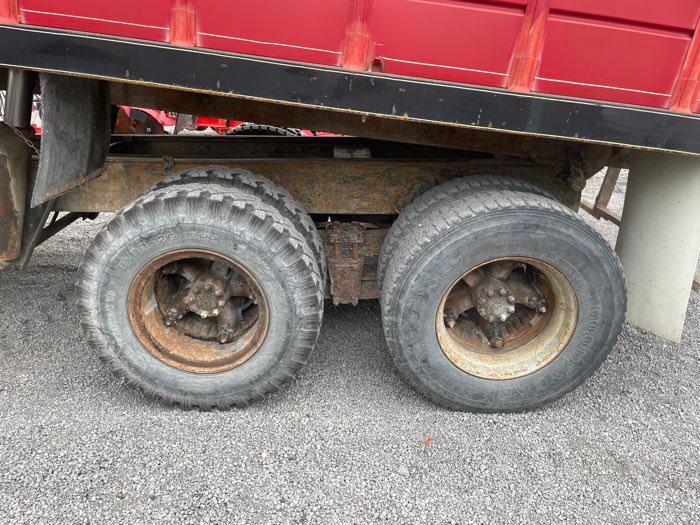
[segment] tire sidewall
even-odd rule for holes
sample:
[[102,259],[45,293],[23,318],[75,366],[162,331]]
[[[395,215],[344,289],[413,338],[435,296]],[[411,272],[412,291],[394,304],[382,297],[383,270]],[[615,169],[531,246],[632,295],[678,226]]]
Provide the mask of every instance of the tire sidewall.
[[[607,264],[605,254],[601,257],[599,242],[588,230],[564,216],[533,211],[509,210],[492,213],[466,221],[439,236],[417,257],[403,274],[391,306],[397,313],[388,328],[391,349],[398,366],[418,388],[443,404],[457,408],[490,411],[521,410],[542,404],[559,397],[579,384],[595,371],[605,358],[616,337],[625,310],[620,300],[624,292],[611,264]],[[483,263],[501,257],[527,257],[540,260],[552,266],[564,275],[573,287],[578,299],[578,322],[569,343],[551,363],[529,375],[510,380],[489,380],[466,374],[449,361],[438,344],[435,327],[436,312],[443,295],[466,271]]]
[[[232,225],[181,221],[175,224],[158,224],[147,230],[143,229],[115,244],[103,255],[99,281],[92,283],[96,305],[95,319],[110,351],[119,362],[127,376],[136,376],[143,387],[175,398],[182,397],[188,399],[200,397],[210,402],[217,399],[249,398],[251,389],[265,391],[263,386],[300,344],[299,321],[302,310],[294,280],[299,277],[287,268],[282,251],[276,254],[257,237],[255,228],[237,228]],[[132,281],[141,268],[160,255],[183,249],[204,249],[234,260],[253,275],[265,295],[269,311],[268,331],[261,346],[250,359],[230,371],[211,374],[198,374],[177,369],[157,359],[141,344],[132,328],[127,311],[127,296]]]

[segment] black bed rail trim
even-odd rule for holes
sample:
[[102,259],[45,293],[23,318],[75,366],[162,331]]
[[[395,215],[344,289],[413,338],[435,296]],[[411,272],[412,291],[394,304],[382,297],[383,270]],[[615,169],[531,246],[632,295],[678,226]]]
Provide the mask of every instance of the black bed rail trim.
[[561,138],[623,146],[700,154],[700,117],[641,107],[511,92],[450,83],[339,69],[194,48],[184,48],[163,44],[33,27],[0,25],[0,65],[187,89],[221,95],[229,95],[394,118],[480,128],[514,133]]

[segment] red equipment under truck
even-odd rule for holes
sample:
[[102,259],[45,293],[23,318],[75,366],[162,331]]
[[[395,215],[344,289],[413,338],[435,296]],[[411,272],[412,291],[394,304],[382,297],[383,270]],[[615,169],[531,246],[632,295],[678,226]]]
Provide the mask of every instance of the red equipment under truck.
[[[105,0],[0,0],[0,65],[8,99],[0,137],[0,263],[6,270],[24,268],[35,246],[75,220],[104,212],[115,213],[85,253],[76,290],[85,337],[114,372],[165,402],[206,408],[248,404],[292,380],[316,342],[326,297],[338,305],[379,298],[387,345],[401,376],[434,402],[459,410],[512,411],[533,409],[566,394],[595,372],[614,345],[624,320],[675,341],[680,337],[700,246],[700,1],[500,0],[162,0],[109,2]],[[113,132],[118,105],[327,131],[337,135],[318,137],[118,135]],[[576,214],[586,180],[605,167],[631,169],[616,252]],[[41,94],[43,114],[40,140],[30,126],[33,94]]]

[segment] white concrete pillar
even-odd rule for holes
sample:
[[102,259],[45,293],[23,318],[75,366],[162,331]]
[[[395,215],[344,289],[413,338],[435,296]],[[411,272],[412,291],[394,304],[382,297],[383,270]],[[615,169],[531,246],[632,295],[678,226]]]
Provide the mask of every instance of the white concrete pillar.
[[680,341],[686,314],[687,306],[700,250],[700,158],[640,151],[632,156],[622,220],[616,248],[626,273],[628,292],[628,305],[627,322],[673,341]]

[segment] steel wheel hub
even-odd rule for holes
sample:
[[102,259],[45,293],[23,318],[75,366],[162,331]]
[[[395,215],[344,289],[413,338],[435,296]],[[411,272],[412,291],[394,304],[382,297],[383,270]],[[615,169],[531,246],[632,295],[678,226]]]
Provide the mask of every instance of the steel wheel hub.
[[572,286],[560,272],[544,262],[528,258],[505,258],[488,262],[468,271],[454,283],[443,297],[436,316],[436,332],[442,351],[451,362],[466,373],[488,379],[511,379],[527,375],[547,365],[565,348],[573,333],[578,319],[578,302]]
[[258,350],[264,339],[269,321],[267,304],[259,284],[248,271],[232,259],[204,250],[181,250],[156,258],[138,273],[131,285],[128,298],[128,311],[131,324],[137,337],[150,353],[169,365],[186,371],[198,373],[212,373],[225,371],[244,363]]

